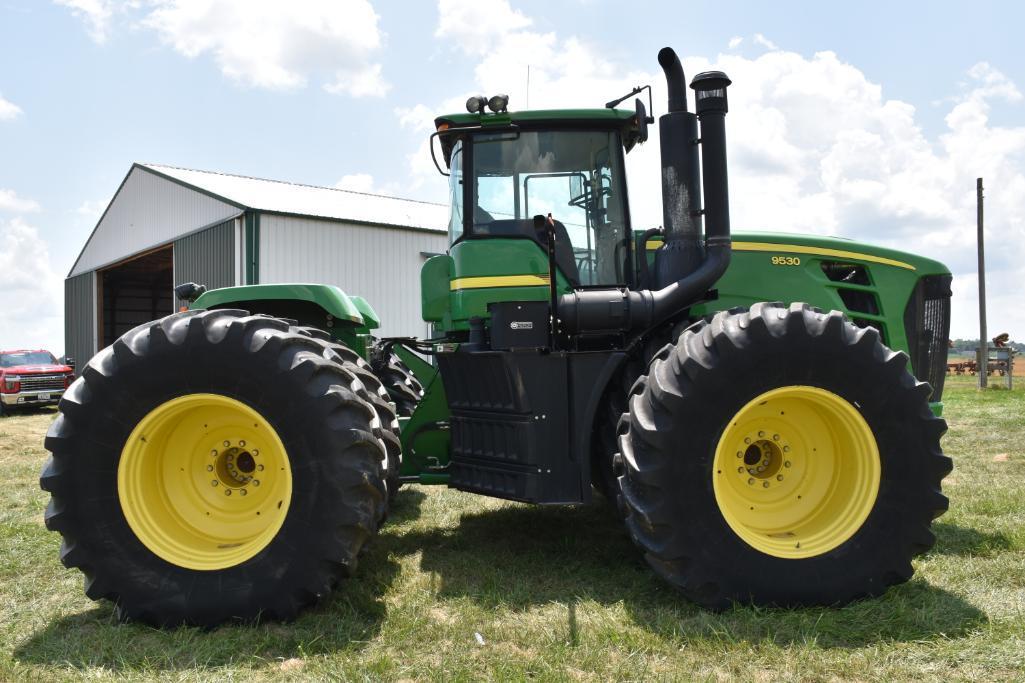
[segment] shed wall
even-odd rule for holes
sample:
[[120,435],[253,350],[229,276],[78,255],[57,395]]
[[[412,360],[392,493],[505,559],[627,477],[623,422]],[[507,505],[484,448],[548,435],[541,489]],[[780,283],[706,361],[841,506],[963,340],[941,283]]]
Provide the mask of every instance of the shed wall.
[[[236,285],[236,250],[235,246],[236,220],[230,220],[205,230],[180,238],[174,242],[174,286],[189,282],[205,285],[208,290]],[[183,303],[175,297],[175,311]]]
[[88,272],[65,280],[65,298],[64,302],[65,322],[65,355],[74,359],[77,364],[76,373],[95,354],[95,322],[96,316],[94,302],[96,291],[94,272]]
[[149,248],[170,242],[189,230],[196,230],[228,220],[241,212],[237,207],[163,178],[136,166],[131,171],[94,231],[69,275],[73,276],[108,265]]
[[324,283],[338,286],[347,293],[363,296],[372,305],[382,321],[382,328],[374,333],[380,336],[424,336],[428,330],[420,315],[420,269],[427,254],[444,253],[447,248],[447,233],[398,229],[261,213],[259,251],[261,284],[292,282]]

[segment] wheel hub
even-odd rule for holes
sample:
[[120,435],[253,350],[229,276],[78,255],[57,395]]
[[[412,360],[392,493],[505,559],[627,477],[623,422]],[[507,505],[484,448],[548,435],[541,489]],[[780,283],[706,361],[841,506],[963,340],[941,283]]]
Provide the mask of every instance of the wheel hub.
[[256,410],[234,399],[214,394],[190,394],[162,403],[141,419],[124,445],[118,469],[118,497],[127,522],[140,541],[156,555],[177,566],[203,570],[215,570],[233,566],[254,556],[271,542],[285,520],[292,494],[291,469],[287,453],[273,426]]
[[752,547],[771,555],[787,558],[809,557],[826,552],[850,538],[866,519],[875,502],[880,478],[879,452],[872,431],[858,410],[842,397],[817,387],[791,386],[768,391],[749,402],[730,420],[720,439],[714,460],[713,487],[719,509],[732,530]]

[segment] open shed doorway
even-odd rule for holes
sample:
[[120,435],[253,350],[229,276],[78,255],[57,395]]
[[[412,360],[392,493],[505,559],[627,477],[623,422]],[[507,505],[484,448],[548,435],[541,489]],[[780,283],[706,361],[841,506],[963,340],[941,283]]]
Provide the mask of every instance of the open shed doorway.
[[97,275],[97,306],[99,338],[99,349],[108,346],[123,334],[140,324],[160,318],[174,312],[173,289],[173,245],[169,245],[132,258],[99,271]]

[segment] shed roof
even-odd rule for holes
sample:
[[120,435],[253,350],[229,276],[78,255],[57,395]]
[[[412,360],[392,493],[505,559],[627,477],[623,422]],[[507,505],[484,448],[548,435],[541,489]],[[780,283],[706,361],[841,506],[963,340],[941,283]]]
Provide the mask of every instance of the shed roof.
[[446,232],[449,216],[447,205],[333,188],[155,164],[138,164],[147,170],[236,204],[241,208],[277,213],[309,216],[374,224],[416,228]]
[[157,164],[134,163],[90,235],[69,273],[69,277],[102,267],[191,233],[234,218],[247,210],[364,224],[446,233],[450,210],[446,205],[367,193]]

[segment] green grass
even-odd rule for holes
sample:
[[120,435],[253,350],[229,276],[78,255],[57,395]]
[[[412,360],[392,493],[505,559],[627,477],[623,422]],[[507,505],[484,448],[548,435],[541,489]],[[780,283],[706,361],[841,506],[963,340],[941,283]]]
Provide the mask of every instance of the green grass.
[[0,467],[4,473],[0,512],[0,679],[323,680],[461,680],[538,678],[548,680],[760,680],[1025,679],[1025,389],[976,392],[973,378],[953,378],[948,386],[945,412],[951,428],[943,443],[956,464],[945,485],[952,508],[934,527],[939,540],[934,550],[916,562],[916,578],[879,598],[838,609],[734,609],[718,615],[700,610],[666,587],[648,569],[606,508],[535,508],[437,489],[414,487],[402,490],[390,522],[368,552],[357,575],[324,603],[293,623],[166,631],[115,623],[111,605],[85,599],[79,573],[63,569],[58,560],[59,539],[41,524],[47,496],[38,489],[37,475],[46,456],[40,444],[53,413],[24,414],[0,420]]

